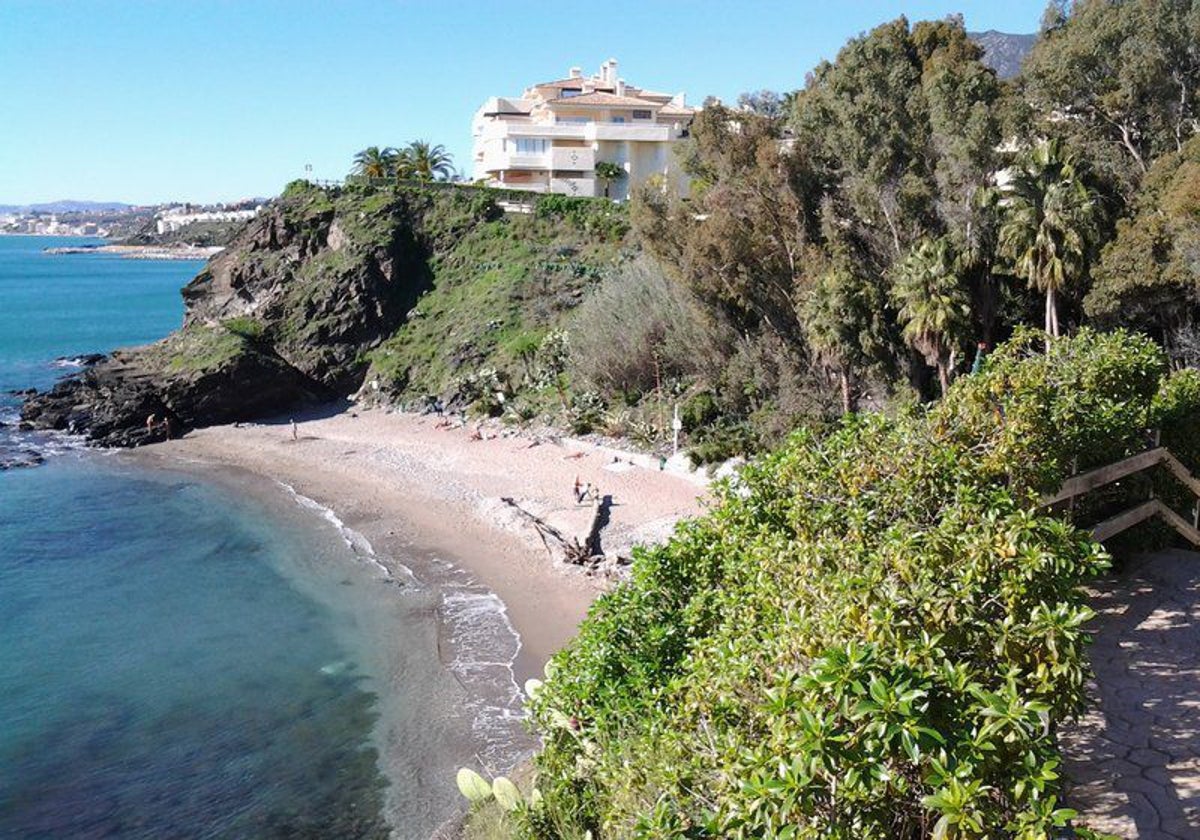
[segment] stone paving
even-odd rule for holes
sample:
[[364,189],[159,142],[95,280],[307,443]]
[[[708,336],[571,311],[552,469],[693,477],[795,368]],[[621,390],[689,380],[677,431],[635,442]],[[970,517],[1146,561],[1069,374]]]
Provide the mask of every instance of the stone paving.
[[1096,676],[1088,692],[1097,703],[1081,720],[1059,733],[1068,781],[1067,803],[1081,813],[1080,824],[1125,838],[1196,840],[1200,837],[1200,554],[1172,549],[1131,562],[1121,575],[1094,587],[1093,605],[1099,615],[1093,626],[1094,641],[1089,653]]

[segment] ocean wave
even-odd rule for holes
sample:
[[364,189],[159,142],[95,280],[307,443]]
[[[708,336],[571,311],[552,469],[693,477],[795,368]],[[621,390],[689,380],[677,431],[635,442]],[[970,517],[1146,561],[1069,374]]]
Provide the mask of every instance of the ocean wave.
[[[409,567],[393,559],[390,565],[381,561],[368,539],[361,533],[347,526],[332,509],[298,492],[291,485],[281,481],[276,481],[293,499],[299,506],[317,514],[334,528],[346,545],[355,556],[375,566],[386,578],[395,582],[414,585],[418,583],[416,576]],[[399,570],[399,577],[393,572]]]
[[[505,603],[495,594],[480,584],[466,569],[434,556],[430,561],[430,582],[441,595],[439,614],[447,650],[443,648],[443,660],[467,694],[466,709],[479,758],[495,772],[506,772],[528,754],[531,745],[525,729],[524,695],[516,679],[515,665],[522,646],[520,635],[510,621]],[[296,491],[290,484],[276,481],[299,506],[314,513],[333,526],[347,547],[358,557],[377,566],[389,580],[394,580],[393,570],[398,570],[407,583],[424,590],[426,584],[407,566],[390,557],[388,565],[380,561],[367,537],[350,527],[330,508]]]
[[35,466],[50,458],[87,449],[86,440],[81,436],[55,431],[26,431],[18,428],[19,414],[17,410],[4,407],[0,409],[0,468],[16,466]]
[[448,666],[467,692],[473,736],[480,745],[479,756],[482,762],[495,772],[506,772],[528,753],[528,744],[524,726],[524,696],[516,680],[515,664],[521,648],[521,639],[511,622],[504,602],[492,592],[475,587],[444,591],[441,612],[450,648]]

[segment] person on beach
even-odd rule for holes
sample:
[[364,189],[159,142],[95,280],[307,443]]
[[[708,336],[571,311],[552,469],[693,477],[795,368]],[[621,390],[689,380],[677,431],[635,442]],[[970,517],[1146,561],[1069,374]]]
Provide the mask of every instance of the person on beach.
[[582,486],[580,477],[576,474],[573,487],[573,497],[576,503],[579,503],[581,499],[581,494]]
[[296,421],[293,419],[291,419],[291,425],[292,437],[293,441],[298,441],[298,429]]
[[157,414],[151,413],[146,420],[146,427],[148,436],[153,437],[158,423]]

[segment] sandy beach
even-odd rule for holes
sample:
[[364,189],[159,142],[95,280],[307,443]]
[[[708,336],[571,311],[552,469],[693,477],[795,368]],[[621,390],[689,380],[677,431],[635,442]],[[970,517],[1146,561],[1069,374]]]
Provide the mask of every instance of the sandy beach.
[[287,485],[333,511],[348,526],[367,538],[383,563],[399,563],[418,554],[438,557],[467,571],[502,600],[522,645],[514,668],[519,681],[540,674],[545,661],[571,638],[590,604],[609,582],[551,558],[533,526],[505,498],[566,534],[582,540],[592,520],[592,504],[578,504],[572,492],[577,479],[612,497],[611,517],[601,536],[605,553],[627,554],[632,545],[664,539],[678,520],[703,511],[703,482],[651,468],[647,459],[620,459],[614,452],[580,442],[511,432],[497,425],[485,426],[481,440],[474,424],[448,428],[436,417],[353,409],[330,414],[297,415],[294,435],[290,417],[268,423],[213,427],[192,432],[184,438],[125,453],[121,457],[178,466],[187,462],[240,468]]

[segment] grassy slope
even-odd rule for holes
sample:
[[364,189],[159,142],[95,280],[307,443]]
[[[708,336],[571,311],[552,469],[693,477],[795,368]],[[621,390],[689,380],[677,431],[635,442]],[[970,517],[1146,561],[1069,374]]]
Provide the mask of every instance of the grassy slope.
[[[381,389],[401,401],[443,392],[457,376],[492,366],[513,379],[520,375],[520,351],[563,322],[565,315],[581,301],[586,291],[629,255],[618,230],[608,234],[586,231],[584,226],[563,217],[507,216],[477,222],[452,240],[438,236],[430,264],[434,285],[419,300],[411,319],[369,356],[372,363],[367,380],[378,379]],[[442,224],[436,215],[426,217],[426,230],[434,234]]]

